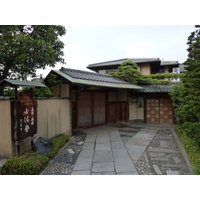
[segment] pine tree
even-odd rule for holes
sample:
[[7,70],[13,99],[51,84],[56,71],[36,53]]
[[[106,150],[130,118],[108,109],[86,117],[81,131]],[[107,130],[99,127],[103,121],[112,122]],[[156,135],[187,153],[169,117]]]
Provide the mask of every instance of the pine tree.
[[196,25],[197,30],[191,33],[192,34],[188,37],[188,41],[187,44],[189,45],[188,52],[188,58],[186,62],[184,63],[188,65],[187,70],[184,77],[183,78],[184,94],[183,99],[183,103],[182,107],[180,111],[184,122],[183,123],[183,127],[186,133],[190,135],[194,136],[200,140],[200,25]]

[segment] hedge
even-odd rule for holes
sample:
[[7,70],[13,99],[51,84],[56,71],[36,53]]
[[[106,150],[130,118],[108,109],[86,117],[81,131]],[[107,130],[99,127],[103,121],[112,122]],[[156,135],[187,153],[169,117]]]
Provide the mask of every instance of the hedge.
[[175,128],[175,130],[181,141],[184,146],[186,151],[188,155],[188,159],[189,159],[193,167],[193,174],[200,175],[200,147],[198,141],[195,140],[195,138],[190,137],[189,138],[187,134],[183,133],[182,129],[180,125],[176,125]]
[[60,136],[51,140],[53,144],[53,150],[49,153],[46,155],[39,155],[34,152],[31,151],[23,153],[21,156],[17,157],[13,157],[6,161],[6,163],[2,166],[1,170],[1,174],[4,175],[35,175],[40,174],[40,173],[47,165],[49,160],[53,158],[63,145],[69,140],[69,136],[65,135],[61,135],[63,136]]

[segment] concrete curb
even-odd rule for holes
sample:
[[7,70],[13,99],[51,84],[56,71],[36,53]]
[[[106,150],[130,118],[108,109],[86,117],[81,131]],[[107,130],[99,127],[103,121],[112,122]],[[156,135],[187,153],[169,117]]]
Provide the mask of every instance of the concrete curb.
[[193,168],[188,158],[187,152],[186,151],[184,147],[179,138],[174,130],[174,128],[171,128],[172,133],[179,148],[186,162],[186,163],[188,166],[191,173],[192,175]]

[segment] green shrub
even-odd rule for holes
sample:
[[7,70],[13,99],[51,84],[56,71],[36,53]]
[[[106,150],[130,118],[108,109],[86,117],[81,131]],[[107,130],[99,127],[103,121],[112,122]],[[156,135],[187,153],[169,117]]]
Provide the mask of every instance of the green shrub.
[[200,160],[196,160],[195,164],[194,165],[193,173],[197,175],[200,175]]
[[5,174],[24,175],[30,175],[39,174],[42,169],[47,165],[48,161],[49,160],[47,156],[41,156],[36,154],[36,153],[31,152],[27,152],[18,157],[13,157],[6,162],[3,166],[1,170],[1,174]]
[[194,169],[193,168],[193,173],[196,174],[200,174],[200,148],[199,143],[195,138],[191,137],[190,137],[186,134],[182,132],[182,127],[180,125],[176,125],[175,128],[175,130],[181,141],[184,146],[186,151],[188,155],[188,159],[189,159]]
[[58,137],[57,137],[51,140],[51,143],[52,141],[54,147],[52,151],[46,155],[49,159],[52,159],[55,155],[65,143],[69,140],[69,136],[67,135],[63,135]]
[[53,150],[49,153],[46,155],[39,155],[33,152],[26,152],[21,155],[22,156],[17,157],[13,157],[6,161],[6,163],[2,166],[1,170],[1,174],[5,175],[9,174],[16,175],[35,175],[40,174],[41,171],[45,168],[48,163],[48,161],[54,157],[55,155],[65,143],[69,140],[69,136],[65,135],[62,135],[51,140],[53,144]]

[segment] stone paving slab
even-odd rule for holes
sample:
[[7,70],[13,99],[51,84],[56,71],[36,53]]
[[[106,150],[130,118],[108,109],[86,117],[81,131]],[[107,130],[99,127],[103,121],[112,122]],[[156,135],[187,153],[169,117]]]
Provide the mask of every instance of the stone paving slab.
[[137,171],[131,159],[129,158],[131,157],[125,157],[121,158],[115,158],[115,165],[116,171],[117,173],[119,172],[123,172],[121,173],[126,172],[132,172]]
[[166,171],[167,175],[179,175],[179,172],[177,171],[168,170]]
[[92,149],[82,149],[82,150],[79,155],[79,157],[85,156],[83,157],[88,156],[92,157],[94,153],[94,150]]
[[139,175],[137,171],[132,171],[134,172],[130,171],[132,172],[118,172],[117,175]]
[[114,163],[112,162],[102,162],[96,163],[94,162],[91,169],[92,172],[113,172],[115,171],[114,167]]
[[76,162],[74,166],[73,170],[90,170],[92,165],[92,157],[88,156],[86,157],[79,157]]
[[162,173],[158,166],[157,165],[153,165],[153,167],[157,175],[162,175]]
[[127,151],[128,149],[129,154],[131,157],[134,163],[137,162],[140,157],[144,152],[146,148],[146,146],[134,145],[130,146],[129,144],[127,147],[126,145]]
[[78,170],[80,171],[72,170],[74,171],[70,174],[73,175],[90,175],[91,171],[89,170]]
[[107,150],[111,151],[111,144],[109,143],[97,143],[95,147],[95,150]]
[[115,175],[117,174],[113,171],[114,172],[92,172],[91,175]]
[[110,142],[110,140],[109,136],[107,137],[97,137],[96,142],[97,143],[106,143]]
[[118,149],[119,148],[115,149],[112,149],[114,158],[121,158],[129,156],[129,155],[126,148],[122,148]]
[[121,140],[121,138],[119,134],[115,134],[117,135],[110,135],[110,141],[112,142],[116,142]]
[[125,148],[124,143],[121,141],[113,141],[115,142],[111,142],[112,149],[121,149]]
[[94,148],[94,142],[85,142],[82,148],[82,149],[89,150],[93,150]]
[[113,163],[113,158],[112,151],[106,150],[98,150],[100,151],[95,151],[93,159],[93,162],[105,162],[112,161]]
[[85,141],[87,143],[94,143],[96,141],[96,137],[87,137]]

